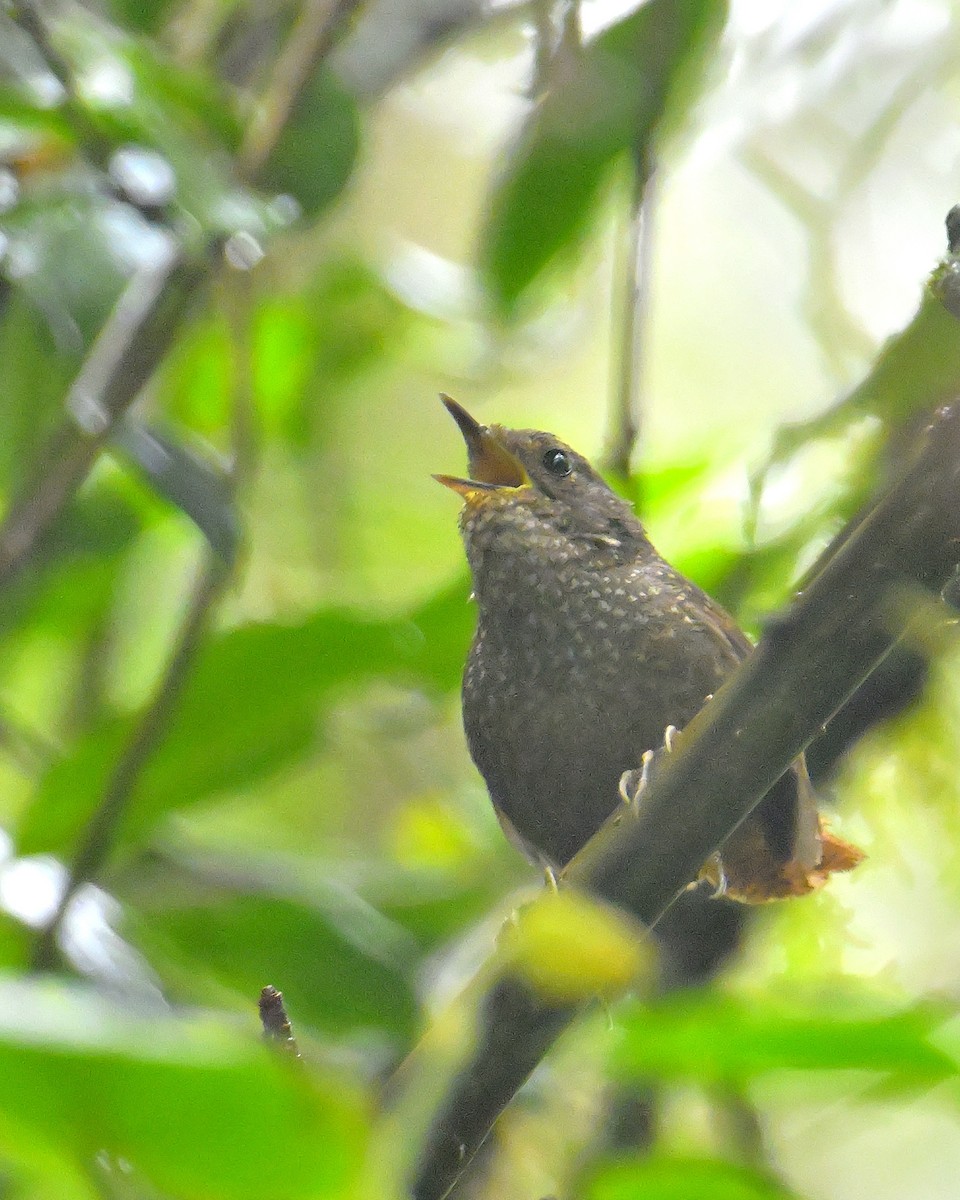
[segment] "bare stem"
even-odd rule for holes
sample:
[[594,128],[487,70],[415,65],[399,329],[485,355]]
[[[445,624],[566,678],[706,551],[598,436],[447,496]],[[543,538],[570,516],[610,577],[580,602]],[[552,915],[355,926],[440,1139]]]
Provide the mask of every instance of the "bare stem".
[[42,56],[47,66],[61,84],[67,94],[73,95],[73,86],[72,73],[68,64],[51,43],[45,24],[35,5],[27,0],[15,0],[9,11],[13,20],[33,42]]
[[634,164],[622,303],[614,317],[619,320],[620,337],[611,410],[611,421],[606,458],[606,466],[623,481],[630,477],[632,459],[641,430],[641,407],[640,384],[643,366],[644,332],[647,308],[649,269],[652,247],[653,178],[644,161]]
[[208,624],[212,610],[228,579],[220,561],[211,555],[202,569],[190,600],[173,653],[159,685],[116,766],[103,798],[88,823],[75,853],[68,880],[55,912],[38,937],[32,960],[33,969],[46,970],[56,966],[58,934],[71,901],[81,886],[99,874],[115,843],[119,827],[143,768],[165,734]]
[[271,79],[248,127],[237,160],[238,171],[245,179],[253,179],[263,167],[278,142],[284,128],[295,109],[314,71],[330,51],[336,34],[342,23],[359,4],[359,0],[306,0],[291,32],[276,60]]
[[[87,825],[78,846],[67,883],[56,910],[38,938],[33,958],[34,969],[50,969],[56,964],[59,932],[71,901],[81,886],[99,875],[115,843],[119,829],[143,769],[165,735],[218,602],[232,575],[217,555],[208,551],[191,595],[172,654],[156,690],[115,769],[102,800]],[[251,381],[253,374],[250,361],[249,308],[251,301],[248,272],[237,272],[227,277],[228,291],[226,308],[229,313],[234,362],[231,487],[235,493],[246,487],[255,469],[257,440]]]

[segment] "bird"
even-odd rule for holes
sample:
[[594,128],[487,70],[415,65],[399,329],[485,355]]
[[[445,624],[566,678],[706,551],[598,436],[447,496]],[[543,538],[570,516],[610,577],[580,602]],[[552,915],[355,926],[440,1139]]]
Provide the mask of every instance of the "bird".
[[[463,676],[462,712],[468,746],[506,835],[530,860],[557,874],[622,803],[621,788],[634,789],[645,753],[670,742],[673,730],[685,727],[753,647],[732,617],[719,604],[660,557],[629,503],[617,495],[588,460],[549,432],[481,424],[451,397],[440,397],[459,428],[467,448],[469,477],[433,476],[463,499],[460,524],[477,607],[477,625]],[[730,899],[756,904],[816,891],[833,871],[850,870],[863,854],[833,834],[822,820],[802,756],[704,866],[698,876]]]

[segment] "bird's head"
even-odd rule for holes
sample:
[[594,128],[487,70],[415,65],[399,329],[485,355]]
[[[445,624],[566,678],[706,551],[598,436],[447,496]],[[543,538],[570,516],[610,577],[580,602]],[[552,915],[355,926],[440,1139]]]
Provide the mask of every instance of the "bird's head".
[[461,522],[469,554],[478,543],[488,546],[496,540],[503,550],[537,549],[553,558],[590,560],[598,566],[631,560],[647,542],[640,523],[628,503],[615,494],[585,458],[550,433],[532,430],[510,430],[498,425],[483,426],[448,395],[440,397],[459,427],[468,451],[469,478],[436,474],[435,479],[464,497],[465,504]]

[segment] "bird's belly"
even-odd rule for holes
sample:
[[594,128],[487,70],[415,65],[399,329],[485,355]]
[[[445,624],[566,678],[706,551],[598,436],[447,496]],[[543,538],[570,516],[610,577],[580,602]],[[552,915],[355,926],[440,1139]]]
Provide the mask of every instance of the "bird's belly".
[[677,662],[661,650],[657,667],[645,663],[639,649],[624,638],[619,653],[592,653],[586,661],[580,655],[551,654],[552,666],[544,673],[542,644],[498,644],[491,638],[479,638],[473,648],[464,681],[464,722],[471,753],[488,786],[494,804],[529,847],[554,864],[563,865],[593,835],[619,802],[618,782],[624,771],[639,766],[644,752],[661,745],[667,724],[685,725],[730,667],[712,656],[691,656],[678,647]]

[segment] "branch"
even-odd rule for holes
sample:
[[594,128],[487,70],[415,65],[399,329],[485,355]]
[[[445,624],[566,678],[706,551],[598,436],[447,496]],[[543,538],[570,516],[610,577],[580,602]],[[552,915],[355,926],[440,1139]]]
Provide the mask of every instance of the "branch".
[[[66,400],[67,412],[8,511],[0,529],[0,589],[9,585],[32,560],[44,536],[53,527],[86,478],[115,427],[164,358],[180,326],[193,293],[212,273],[219,238],[210,237],[200,253],[189,254],[171,240],[168,256],[159,266],[142,269],[132,277],[95,342]],[[252,122],[238,160],[238,173],[249,179],[269,157],[312,72],[328,53],[341,20],[352,11],[357,0],[309,0],[281,54],[260,115]],[[22,2],[13,9],[17,21],[30,36],[69,95],[74,95],[70,67],[53,45],[40,14],[32,4]]]
[[[911,619],[906,598],[919,587],[940,592],[960,563],[960,401],[938,410],[920,438],[908,468],[865,517],[852,523],[823,558],[823,567],[785,615],[772,624],[758,647],[685,731],[644,792],[638,811],[620,809],[567,867],[561,882],[583,886],[652,926],[710,857],[904,633]],[[552,1005],[536,995],[520,978],[503,974],[482,1001],[479,1028],[470,1060],[459,1072],[434,1123],[413,1189],[416,1200],[439,1200],[449,1192],[504,1107],[563,1030],[573,1021],[581,1007]]]
[[206,264],[190,261],[173,249],[160,265],[143,269],[133,275],[96,340],[67,397],[66,414],[10,508],[0,530],[0,589],[9,585],[31,561],[39,545],[82,484],[119,419],[124,415],[167,351],[191,296],[206,273]]
[[357,7],[361,0],[306,0],[287,41],[277,57],[271,79],[248,127],[238,157],[238,169],[241,175],[249,180],[255,178],[270,156],[315,70],[331,50],[336,34],[342,23]]
[[207,627],[212,610],[230,576],[220,560],[210,554],[194,588],[175,648],[162,679],[115,768],[103,798],[87,824],[74,857],[67,883],[54,913],[39,934],[31,963],[35,970],[50,970],[56,965],[59,931],[72,900],[82,885],[98,876],[113,847],[120,824],[141,772],[165,734]]
[[[227,564],[213,551],[208,550],[193,590],[170,659],[155,692],[115,768],[104,796],[82,833],[67,882],[54,913],[39,934],[33,956],[34,969],[51,969],[57,961],[59,932],[73,898],[81,886],[99,875],[111,851],[122,821],[142,771],[166,733],[217,604],[232,576],[233,563]],[[228,480],[232,494],[243,493],[255,471],[258,446],[252,387],[249,274],[237,271],[227,278],[234,284],[223,289],[222,300],[229,324],[233,352],[232,459]]]
[[656,175],[641,155],[633,164],[628,222],[629,230],[622,295],[614,306],[621,316],[610,419],[611,426],[605,458],[607,467],[622,480],[629,480],[633,455],[641,430],[641,406],[640,385],[644,354],[644,341],[652,248],[651,223]]
[[35,5],[27,0],[20,0],[11,6],[9,12],[11,18],[33,42],[48,68],[63,88],[65,93],[72,96],[74,92],[72,73],[67,63],[50,41],[45,24]]

